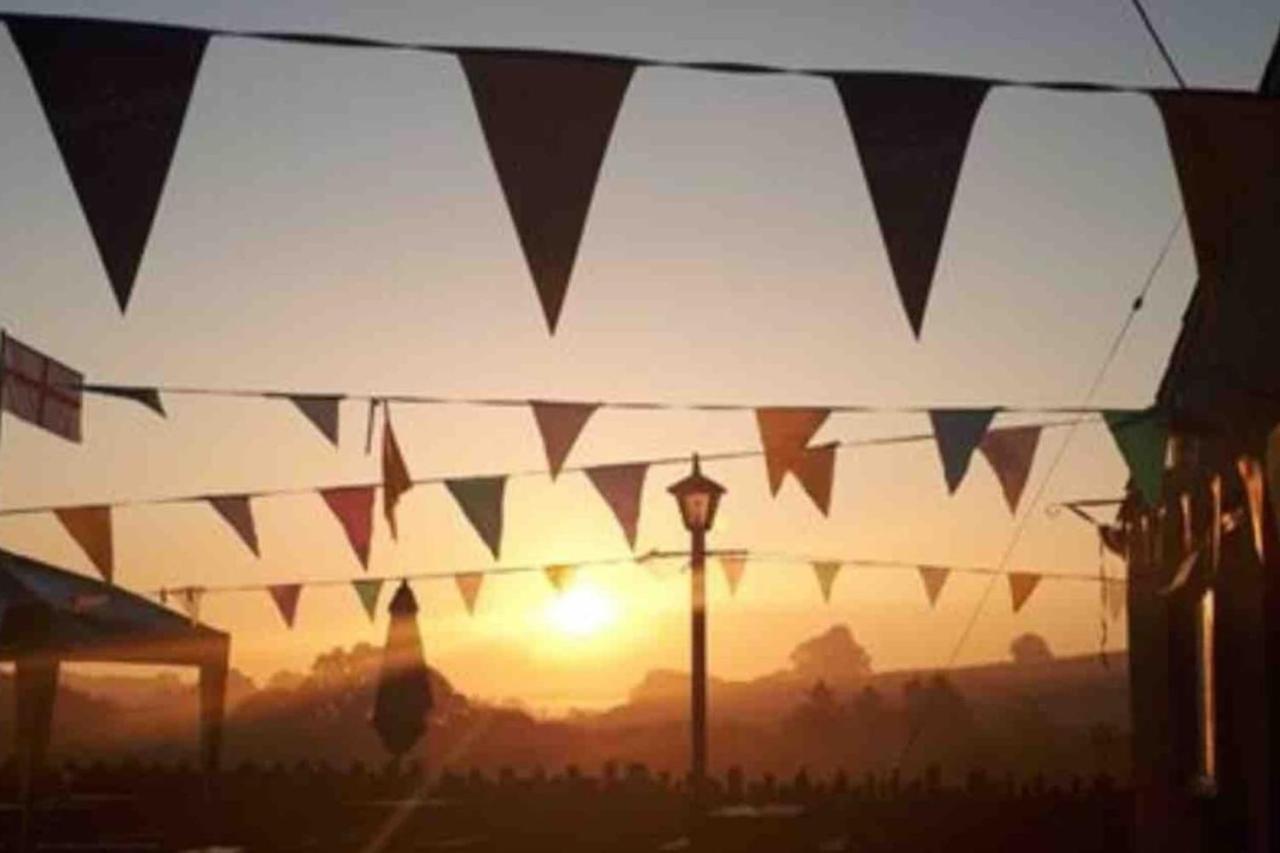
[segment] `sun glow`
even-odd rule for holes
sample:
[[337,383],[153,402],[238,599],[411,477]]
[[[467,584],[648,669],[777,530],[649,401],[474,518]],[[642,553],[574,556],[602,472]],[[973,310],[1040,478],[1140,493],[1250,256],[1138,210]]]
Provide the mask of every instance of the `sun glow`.
[[577,637],[584,637],[597,634],[613,625],[618,619],[618,607],[615,599],[598,588],[579,582],[558,596],[548,606],[546,612],[547,621],[560,632]]

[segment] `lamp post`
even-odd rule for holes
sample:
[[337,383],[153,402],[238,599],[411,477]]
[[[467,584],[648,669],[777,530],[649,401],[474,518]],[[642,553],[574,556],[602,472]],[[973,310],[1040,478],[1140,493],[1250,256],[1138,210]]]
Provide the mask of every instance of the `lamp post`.
[[706,702],[707,677],[706,666],[706,625],[705,536],[713,524],[720,499],[726,490],[718,483],[702,475],[697,454],[692,459],[692,472],[667,490],[676,498],[683,522],[691,537],[690,581],[691,588],[691,790],[695,819],[701,818],[705,798],[707,757]]

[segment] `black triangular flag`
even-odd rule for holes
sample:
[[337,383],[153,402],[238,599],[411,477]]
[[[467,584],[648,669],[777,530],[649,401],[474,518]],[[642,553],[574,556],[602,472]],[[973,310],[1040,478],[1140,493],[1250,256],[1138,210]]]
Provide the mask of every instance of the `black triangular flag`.
[[833,76],[859,154],[899,292],[914,333],[919,338],[941,245],[973,123],[992,82],[983,79],[890,73],[846,73]]
[[470,86],[479,119],[551,332],[555,332],[605,151],[635,65],[629,62],[478,52],[461,52],[460,60]]
[[127,306],[208,39],[207,33],[163,26],[28,16],[7,18],[7,26],[29,73],[94,238],[122,313]]
[[150,387],[134,386],[118,386],[96,385],[89,384],[82,387],[84,391],[133,401],[146,407],[161,417],[167,417],[167,413],[164,407],[158,390]]

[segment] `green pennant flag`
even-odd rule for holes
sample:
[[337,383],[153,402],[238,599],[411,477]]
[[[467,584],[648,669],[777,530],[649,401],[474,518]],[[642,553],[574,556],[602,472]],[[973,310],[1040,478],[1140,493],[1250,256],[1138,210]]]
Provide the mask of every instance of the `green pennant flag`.
[[352,581],[353,587],[359,599],[371,622],[375,620],[377,603],[383,583],[383,579],[358,579]]
[[1168,437],[1168,427],[1162,415],[1151,410],[1109,410],[1102,413],[1103,417],[1139,491],[1147,505],[1153,507],[1157,505],[1161,495]]

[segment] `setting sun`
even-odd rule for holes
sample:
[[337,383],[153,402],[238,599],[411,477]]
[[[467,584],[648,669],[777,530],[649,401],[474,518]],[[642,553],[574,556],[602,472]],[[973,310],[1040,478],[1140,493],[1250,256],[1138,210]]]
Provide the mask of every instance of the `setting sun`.
[[609,627],[616,622],[618,615],[617,603],[613,598],[598,588],[590,585],[580,584],[557,596],[548,607],[546,613],[548,622],[560,632],[579,637],[593,635]]

